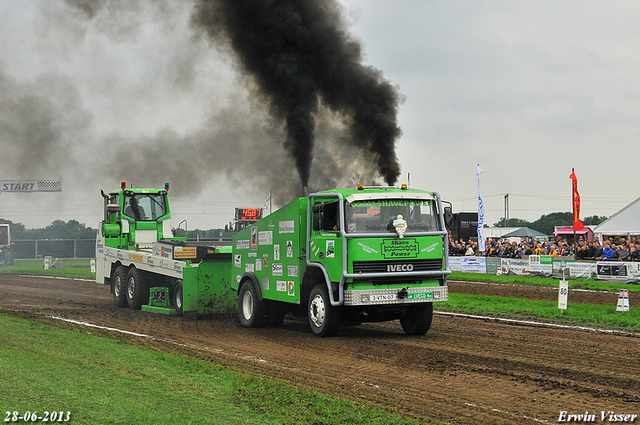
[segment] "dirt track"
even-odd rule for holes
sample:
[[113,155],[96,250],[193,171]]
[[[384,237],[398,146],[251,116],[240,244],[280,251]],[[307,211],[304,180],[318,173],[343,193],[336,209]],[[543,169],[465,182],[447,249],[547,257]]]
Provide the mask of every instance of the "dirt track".
[[[397,322],[341,328],[336,337],[322,339],[313,336],[304,322],[288,321],[279,329],[244,329],[232,318],[190,320],[115,307],[108,288],[85,281],[0,275],[0,312],[49,323],[58,326],[171,351],[288,382],[308,389],[351,399],[357,399],[429,421],[476,424],[556,423],[562,410],[574,414],[593,413],[600,424],[600,411],[640,415],[640,337],[608,334],[589,331],[520,325],[435,314],[432,330],[423,337],[407,337]],[[555,291],[523,289],[506,286],[466,284],[452,282],[449,291],[544,299],[558,299]],[[585,293],[583,302],[608,303],[613,294]],[[112,328],[102,329],[56,319],[51,316]],[[578,302],[576,293],[570,293],[570,302]]]

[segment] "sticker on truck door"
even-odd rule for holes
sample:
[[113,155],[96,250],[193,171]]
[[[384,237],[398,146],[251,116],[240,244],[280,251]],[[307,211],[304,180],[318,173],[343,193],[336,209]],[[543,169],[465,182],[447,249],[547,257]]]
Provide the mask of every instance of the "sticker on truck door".
[[326,243],[326,258],[335,258],[335,241],[333,240],[327,240]]

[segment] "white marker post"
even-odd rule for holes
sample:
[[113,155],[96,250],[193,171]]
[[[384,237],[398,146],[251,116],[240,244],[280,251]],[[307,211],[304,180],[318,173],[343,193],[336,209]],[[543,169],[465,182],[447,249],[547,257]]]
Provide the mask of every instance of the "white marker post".
[[558,309],[562,309],[562,313],[567,309],[568,297],[568,281],[562,279],[559,283],[558,304]]
[[629,298],[628,289],[620,289],[617,306],[617,311],[622,312],[629,311],[630,306],[629,303]]

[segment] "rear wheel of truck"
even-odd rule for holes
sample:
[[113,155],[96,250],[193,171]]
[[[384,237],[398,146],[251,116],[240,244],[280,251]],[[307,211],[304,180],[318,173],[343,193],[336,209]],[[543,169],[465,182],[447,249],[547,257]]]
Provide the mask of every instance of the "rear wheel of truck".
[[121,307],[127,307],[128,305],[126,294],[126,285],[128,269],[124,266],[118,266],[114,272],[113,279],[113,296],[116,306]]
[[322,284],[315,285],[310,294],[308,305],[308,318],[311,330],[318,336],[330,336],[335,334],[339,328],[340,320],[340,314],[339,309],[331,305],[326,285]]
[[174,285],[174,302],[175,310],[180,316],[183,312],[183,285],[181,280],[177,280],[175,284]]
[[149,300],[149,291],[144,272],[132,267],[127,274],[126,289],[126,296],[128,305],[132,309],[140,309],[143,304],[147,304]]
[[253,282],[247,280],[241,284],[238,301],[238,314],[241,325],[245,327],[256,328],[263,327],[267,324],[268,316],[267,306],[265,300],[259,299],[257,291],[254,286]]
[[429,302],[430,303],[423,303],[410,305],[406,313],[402,316],[400,318],[401,325],[406,334],[411,335],[424,335],[430,328],[433,316],[433,304]]

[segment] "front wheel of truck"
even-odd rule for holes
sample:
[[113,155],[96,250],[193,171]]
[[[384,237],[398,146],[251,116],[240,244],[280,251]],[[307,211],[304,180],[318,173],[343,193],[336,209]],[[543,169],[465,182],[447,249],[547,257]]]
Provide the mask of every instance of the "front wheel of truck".
[[268,314],[266,302],[259,297],[252,281],[248,280],[242,283],[238,295],[238,312],[239,320],[242,326],[252,328],[257,328],[265,326],[268,318]]
[[408,308],[407,312],[402,316],[400,318],[401,325],[406,334],[411,335],[423,335],[430,329],[433,316],[433,305],[430,301],[429,303],[423,303],[411,305]]
[[332,306],[329,297],[326,285],[322,284],[317,284],[311,291],[308,306],[308,318],[310,327],[314,334],[321,337],[334,335],[337,331],[340,323],[340,312],[338,308]]

